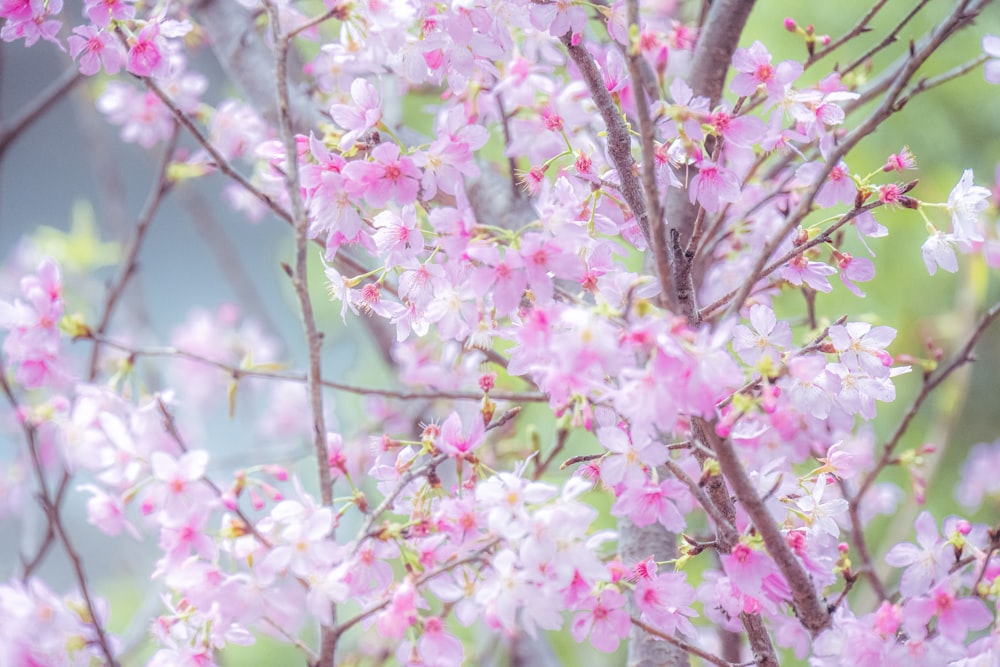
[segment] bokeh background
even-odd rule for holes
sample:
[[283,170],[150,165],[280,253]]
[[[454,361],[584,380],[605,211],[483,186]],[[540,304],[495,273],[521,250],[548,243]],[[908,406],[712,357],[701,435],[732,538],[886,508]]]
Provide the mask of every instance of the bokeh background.
[[[302,335],[291,292],[279,262],[292,260],[291,230],[272,217],[255,224],[232,212],[219,196],[223,177],[216,175],[183,186],[166,198],[152,225],[140,257],[140,269],[117,319],[142,343],[165,344],[195,306],[213,313],[224,303],[238,303],[246,316],[253,318],[292,368],[304,367]],[[10,147],[0,163],[0,259],[13,258],[24,238],[65,262],[112,263],[144,202],[160,158],[160,147],[150,152],[123,142],[93,107],[98,84],[79,86],[40,118]],[[913,211],[879,211],[878,220],[890,228],[890,237],[870,241],[878,273],[861,301],[840,288],[817,298],[816,310],[832,319],[844,314],[895,327],[899,331],[892,352],[926,358],[927,340],[944,348],[946,359],[984,307],[1000,298],[997,276],[980,259],[963,258],[960,273],[928,276],[919,253],[926,234],[922,220]],[[918,159],[920,184],[912,194],[925,201],[943,202],[965,168],[974,169],[977,184],[996,189],[1000,151],[1000,89],[986,85],[978,69],[960,80],[918,96],[855,151],[848,163],[853,171],[867,173],[906,144]],[[1000,330],[994,330],[979,344],[976,365],[959,373],[937,392],[904,438],[902,450],[930,443],[937,449],[924,466],[929,475],[927,505],[939,520],[961,510],[953,494],[960,468],[971,445],[1000,438]],[[159,603],[155,584],[143,584],[152,543],[129,550],[111,547],[83,521],[82,507],[67,508],[98,593],[112,602],[112,630],[138,643]],[[835,2],[762,2],[755,8],[740,46],[760,38],[777,58],[805,58],[802,42],[781,27],[785,15],[837,38],[871,5],[859,0]],[[43,42],[27,50],[20,44],[0,44],[0,122],[9,119],[71,65],[66,56]],[[374,386],[387,386],[393,376],[361,327],[344,325],[335,306],[320,298],[320,319],[327,338],[325,372],[332,377]],[[252,405],[240,403],[232,420],[222,410],[203,432],[218,458],[267,456],[269,444],[254,427]],[[30,551],[44,530],[42,519],[28,498],[23,513],[0,515],[0,578],[16,572],[18,553]],[[934,75],[978,55],[983,33],[1000,33],[1000,10],[995,3],[972,27],[930,61],[922,74]],[[909,41],[931,29],[952,3],[934,0],[900,34],[899,42],[873,58],[875,73],[900,55]],[[874,426],[879,442],[892,431],[921,384],[919,371],[897,379],[898,401],[881,407]],[[910,531],[919,507],[903,506],[892,519],[878,519],[871,532],[873,549],[880,554]],[[829,61],[851,58],[878,41],[914,3],[894,2],[873,22],[873,31]],[[624,665],[624,652],[604,658],[558,634],[551,641],[563,664],[574,664],[586,651],[586,665]],[[356,436],[364,421],[365,402],[357,397],[337,394],[332,406],[339,429]],[[94,283],[75,285],[77,308],[92,315],[116,269],[112,264],[96,271]],[[273,653],[241,649],[227,653],[228,665],[293,664],[300,660],[296,652],[276,648]],[[204,100],[214,106],[234,91],[207,54],[193,65],[212,81]],[[56,592],[73,586],[66,561],[57,547],[40,572]],[[532,423],[545,440],[554,428],[538,409],[521,416],[520,424]],[[427,131],[427,121],[416,103],[403,106],[403,122]],[[9,461],[21,441],[0,429],[0,462]],[[786,313],[801,312],[801,296],[791,293],[781,301]],[[995,498],[975,518],[994,523],[1000,507]],[[897,468],[884,477],[907,489],[910,477]],[[829,71],[825,61],[805,75],[806,83]],[[317,295],[322,291],[318,266],[312,281]],[[305,460],[293,442],[285,454]],[[130,665],[143,662],[141,648],[130,658]]]

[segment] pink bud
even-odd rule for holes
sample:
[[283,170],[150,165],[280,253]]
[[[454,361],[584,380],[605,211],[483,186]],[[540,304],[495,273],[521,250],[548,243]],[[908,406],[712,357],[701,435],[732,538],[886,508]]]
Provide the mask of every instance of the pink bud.
[[794,19],[789,17],[784,18],[784,26],[787,31],[791,32],[795,32],[797,29],[797,25]]

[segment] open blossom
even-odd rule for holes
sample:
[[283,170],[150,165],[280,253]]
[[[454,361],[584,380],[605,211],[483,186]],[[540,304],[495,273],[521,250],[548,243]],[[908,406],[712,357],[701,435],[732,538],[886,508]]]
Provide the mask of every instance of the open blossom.
[[572,633],[577,642],[581,642],[589,635],[592,646],[606,653],[614,652],[621,641],[627,638],[631,628],[630,617],[624,608],[626,597],[613,589],[606,589],[597,596],[591,596],[584,601],[585,611],[578,613],[572,624]]
[[23,39],[26,47],[32,46],[40,39],[54,43],[62,49],[58,34],[62,26],[62,22],[50,17],[59,15],[63,7],[63,0],[6,0],[0,3],[0,19],[5,19],[0,32],[0,40],[7,42]]
[[945,574],[949,565],[948,557],[951,551],[948,544],[940,538],[934,518],[928,511],[923,511],[916,520],[915,525],[918,545],[904,543],[893,546],[885,556],[886,563],[898,568],[905,568],[900,581],[900,593],[906,597],[913,597],[924,594],[930,587],[933,582]]
[[903,624],[909,633],[919,636],[932,617],[937,619],[936,628],[945,637],[955,642],[963,642],[969,632],[984,629],[993,622],[993,614],[983,601],[975,597],[958,597],[954,591],[954,581],[945,580],[933,588],[927,596],[922,596],[908,601],[903,607]]
[[381,101],[378,92],[372,84],[364,79],[358,78],[353,81],[351,85],[352,104],[335,104],[331,106],[330,112],[335,122],[347,131],[342,136],[339,143],[339,148],[343,151],[350,150],[362,135],[378,125],[382,116]]
[[993,35],[985,35],[982,40],[982,49],[991,58],[984,64],[984,77],[987,82],[994,84],[1000,84],[1000,37]]
[[166,41],[160,34],[160,25],[155,22],[150,22],[141,30],[135,38],[129,41],[129,49],[126,62],[126,69],[131,73],[141,77],[160,77],[166,75],[169,64]]
[[92,23],[99,28],[107,28],[112,19],[122,21],[132,19],[135,15],[134,0],[84,0],[84,11]]
[[461,420],[457,413],[453,412],[441,426],[440,435],[436,443],[437,448],[441,451],[450,455],[458,457],[464,456],[484,443],[485,431],[482,418],[477,414],[471,418],[472,423],[467,434],[463,434]]
[[929,274],[934,275],[939,267],[951,273],[958,272],[958,263],[954,248],[955,238],[952,234],[946,234],[936,229],[928,238],[921,247],[922,257]]
[[72,36],[67,39],[71,57],[75,58],[79,57],[79,68],[81,73],[85,75],[93,75],[100,71],[102,64],[107,74],[113,75],[119,72],[124,62],[123,48],[118,39],[111,33],[107,31],[99,30],[93,26],[76,26]]
[[781,361],[782,350],[788,347],[792,341],[791,325],[785,320],[777,320],[772,309],[762,304],[755,304],[750,308],[749,319],[753,329],[741,324],[736,326],[733,331],[733,347],[743,361],[748,364],[755,364],[762,358],[767,357],[774,365]]
[[708,213],[714,213],[722,207],[722,202],[736,202],[740,196],[740,181],[734,173],[712,162],[705,160],[698,164],[698,172],[691,180],[689,187],[689,196],[691,203],[698,202]]
[[772,64],[771,56],[766,47],[759,41],[755,41],[749,48],[736,49],[733,56],[733,68],[738,72],[730,84],[730,90],[740,96],[752,96],[762,85],[766,90],[769,98],[780,98],[784,96],[785,86],[793,82],[803,71],[802,64],[789,60],[783,61],[776,66]]
[[979,213],[988,207],[991,195],[989,188],[973,185],[973,171],[968,169],[963,172],[962,178],[949,195],[947,207],[952,216],[953,232],[956,240],[960,242],[971,242],[983,240],[982,232],[979,226]]

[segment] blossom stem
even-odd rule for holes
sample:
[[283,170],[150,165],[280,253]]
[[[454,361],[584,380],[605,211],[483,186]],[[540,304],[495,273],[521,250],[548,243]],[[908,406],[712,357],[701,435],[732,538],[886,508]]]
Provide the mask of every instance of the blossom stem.
[[[109,326],[112,315],[138,265],[138,256],[149,228],[164,197],[174,185],[167,174],[173,157],[179,134],[179,125],[174,123],[154,184],[138,217],[133,233],[130,237],[122,264],[122,270],[114,284],[109,289],[95,333],[97,337],[103,336]],[[90,353],[88,380],[93,381],[97,376],[99,356],[99,346],[96,342]]]
[[710,424],[702,418],[695,418],[694,422],[700,431],[699,436],[705,438],[714,450],[722,473],[729,482],[736,497],[747,513],[761,536],[769,553],[789,584],[795,609],[800,622],[815,636],[830,625],[830,616],[819,597],[810,577],[788,545],[766,506],[757,493],[732,444],[728,439],[718,437]]

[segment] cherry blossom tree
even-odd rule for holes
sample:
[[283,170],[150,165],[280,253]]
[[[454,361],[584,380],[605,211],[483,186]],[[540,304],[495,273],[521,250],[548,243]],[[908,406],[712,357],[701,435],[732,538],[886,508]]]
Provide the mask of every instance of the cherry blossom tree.
[[[3,42],[66,53],[66,72],[0,128],[0,158],[33,122],[78,85],[91,88],[101,117],[160,165],[106,287],[95,279],[96,261],[74,267],[26,240],[6,259],[0,304],[5,459],[0,514],[41,512],[44,526],[0,589],[0,665],[140,664],[144,642],[150,665],[216,665],[231,646],[251,646],[265,637],[294,648],[308,665],[471,666],[499,654],[520,665],[560,664],[550,638],[561,629],[586,652],[627,652],[628,665],[986,666],[1000,664],[1000,526],[975,523],[972,515],[1000,486],[994,473],[1000,443],[976,445],[965,464],[958,499],[970,513],[946,518],[925,509],[882,554],[871,545],[873,518],[924,504],[933,446],[906,447],[903,437],[934,391],[966,364],[1000,310],[995,304],[970,322],[948,349],[898,349],[897,323],[821,310],[817,292],[858,299],[885,274],[874,252],[903,230],[884,224],[896,208],[927,237],[908,262],[930,274],[1000,268],[996,191],[955,154],[947,200],[921,194],[919,156],[903,145],[873,160],[857,148],[910,109],[912,99],[967,75],[1000,84],[1000,38],[983,29],[988,0],[956,0],[935,9],[922,0],[898,15],[887,0],[855,4],[849,29],[831,37],[791,16],[765,35],[744,35],[753,1],[579,3],[562,0],[348,1],[222,0],[176,3],[99,0],[68,8],[59,0],[0,0]],[[300,366],[246,302],[206,312],[198,302],[172,333],[144,330],[125,299],[162,201],[194,192],[209,187],[241,218],[286,228],[293,252],[281,264],[299,319]],[[109,606],[87,575],[98,556],[83,548],[67,507],[77,504],[106,549],[135,550],[135,583],[156,599],[139,643],[109,631]],[[378,350],[393,379],[386,388],[348,384],[331,372],[330,324],[317,314],[326,300]],[[259,437],[286,448],[277,456],[219,457],[210,424],[226,416],[258,419]],[[870,424],[906,381],[917,389],[889,435],[878,437]],[[38,573],[57,551],[65,555],[76,585],[57,592]],[[364,397],[364,416],[339,422],[334,403],[344,394]],[[966,63],[948,59],[958,39],[982,45]],[[930,31],[913,31],[913,18],[936,11]],[[889,479],[894,469],[913,479],[906,493]],[[796,59],[773,56],[777,44],[796,47]],[[227,86],[198,71],[219,66]]]

